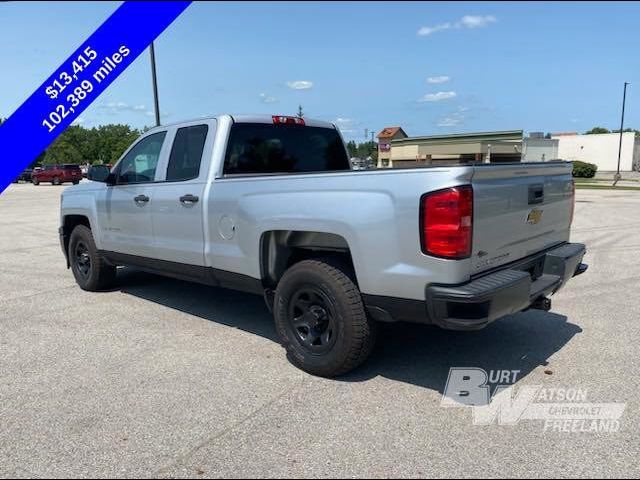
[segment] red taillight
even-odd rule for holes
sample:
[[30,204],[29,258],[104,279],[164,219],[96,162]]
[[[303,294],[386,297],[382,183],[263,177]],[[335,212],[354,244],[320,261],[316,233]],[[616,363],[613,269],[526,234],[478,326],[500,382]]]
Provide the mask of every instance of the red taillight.
[[570,212],[570,227],[571,225],[573,220],[575,208],[575,182],[572,178],[571,185],[572,193]]
[[422,249],[425,254],[446,258],[457,259],[465,258],[471,256],[472,241],[473,191],[471,186],[460,186],[426,194],[421,198]]
[[272,117],[274,125],[275,124],[286,124],[305,125],[305,122],[303,118],[299,117],[273,115]]

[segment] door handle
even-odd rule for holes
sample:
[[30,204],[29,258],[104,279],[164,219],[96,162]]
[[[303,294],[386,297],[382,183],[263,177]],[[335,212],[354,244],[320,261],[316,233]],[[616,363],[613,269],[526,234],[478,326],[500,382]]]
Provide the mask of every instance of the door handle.
[[139,205],[143,205],[147,203],[150,200],[148,196],[144,195],[139,195],[135,197],[134,198],[134,202]]
[[189,194],[180,197],[180,201],[183,205],[187,206],[192,205],[198,202],[200,197]]

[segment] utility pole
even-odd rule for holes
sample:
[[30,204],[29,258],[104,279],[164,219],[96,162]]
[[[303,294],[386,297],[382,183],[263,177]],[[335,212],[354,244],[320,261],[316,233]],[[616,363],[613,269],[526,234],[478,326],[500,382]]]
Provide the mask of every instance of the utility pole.
[[299,105],[298,108],[298,112],[297,116],[300,118],[303,118],[303,110],[302,105]]
[[628,82],[624,82],[623,99],[622,105],[621,124],[620,129],[619,148],[618,155],[617,170],[616,174],[614,178],[613,186],[616,186],[617,182],[621,179],[620,171],[621,153],[623,134],[624,122],[624,118],[626,98],[626,91]]
[[371,137],[370,146],[370,156],[374,155],[373,154],[374,148],[374,130],[371,130],[370,133]]
[[152,72],[152,81],[154,101],[155,115],[156,126],[160,126],[160,119],[159,104],[157,83],[156,64],[155,59],[154,42],[151,42],[150,47],[151,68]]

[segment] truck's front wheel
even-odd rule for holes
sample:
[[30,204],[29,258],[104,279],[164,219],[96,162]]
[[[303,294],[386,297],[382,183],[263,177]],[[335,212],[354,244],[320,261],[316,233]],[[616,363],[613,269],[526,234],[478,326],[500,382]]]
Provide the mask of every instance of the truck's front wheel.
[[68,249],[68,255],[71,268],[77,284],[84,290],[91,291],[99,291],[109,287],[115,279],[116,275],[116,267],[112,265],[107,264],[97,250],[92,234],[91,230],[87,227],[83,225],[78,225],[73,230],[70,237]]
[[277,287],[274,302],[274,316],[278,334],[291,362],[298,367],[312,374],[327,377],[337,376],[349,372],[364,362],[370,354],[375,342],[375,324],[367,317],[358,288],[345,272],[343,268],[318,260],[306,260],[295,264],[285,272]]

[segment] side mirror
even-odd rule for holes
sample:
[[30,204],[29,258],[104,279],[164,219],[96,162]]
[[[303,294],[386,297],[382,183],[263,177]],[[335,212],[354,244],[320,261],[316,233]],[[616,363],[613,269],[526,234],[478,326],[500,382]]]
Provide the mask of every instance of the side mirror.
[[95,165],[89,167],[87,174],[87,179],[93,181],[105,183],[109,184],[113,184],[114,179],[111,173],[109,168],[105,165]]

